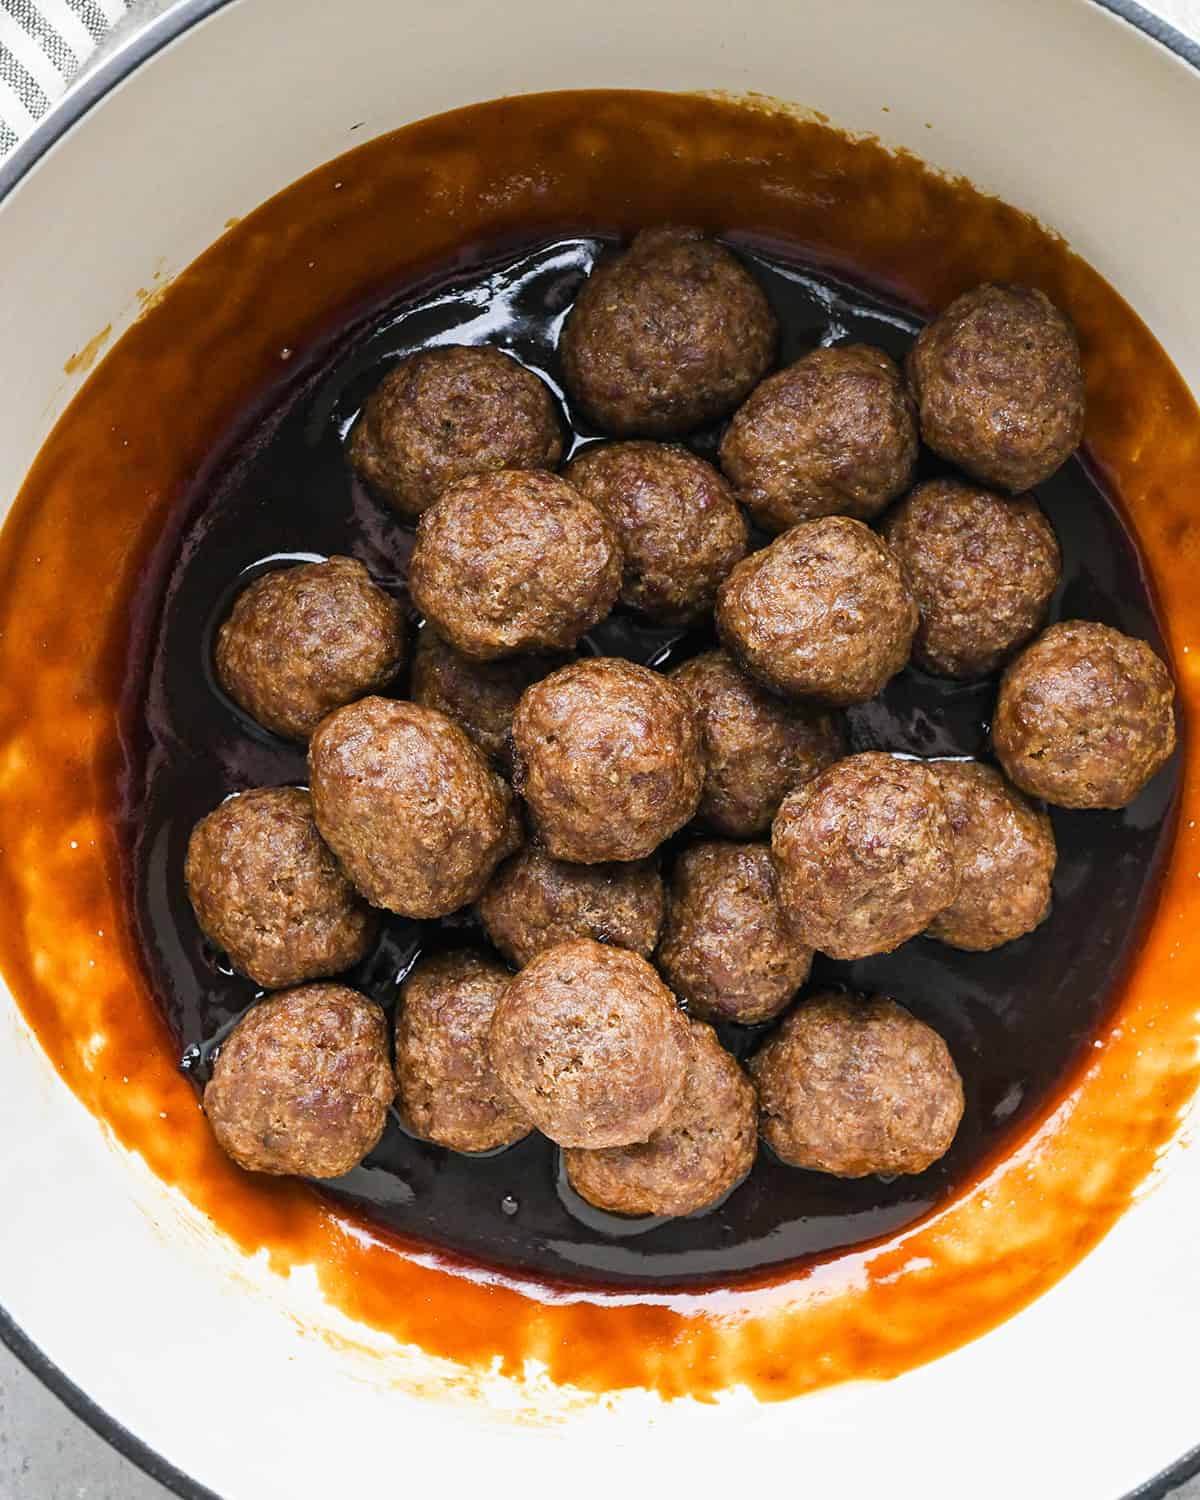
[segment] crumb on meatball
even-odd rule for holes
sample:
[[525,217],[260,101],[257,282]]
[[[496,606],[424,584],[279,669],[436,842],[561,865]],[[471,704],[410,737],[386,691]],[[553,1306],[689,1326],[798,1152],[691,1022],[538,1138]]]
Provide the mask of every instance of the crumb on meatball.
[[218,633],[214,658],[218,679],[231,698],[264,727],[284,737],[305,742],[328,712],[378,690],[397,676],[405,655],[405,631],[399,604],[372,581],[366,567],[352,558],[333,556],[323,562],[288,566],[264,574],[243,589]]
[[514,1143],[529,1133],[531,1125],[494,1073],[488,1055],[488,1038],[495,1010],[512,977],[502,964],[476,951],[458,951],[422,958],[402,984],[396,1018],[397,1105],[403,1121],[415,1134],[453,1150],[468,1153],[491,1151]]
[[1069,621],[1051,626],[1010,664],[1002,679],[993,724],[994,749],[1010,779],[1025,793],[1066,808],[1119,808],[1131,802],[1167,761],[1175,747],[1174,685],[1168,668],[1148,644],[1097,622]]
[[745,1178],[753,1165],[757,1149],[756,1092],[740,1065],[724,1050],[710,1026],[692,1019],[688,1028],[688,1062],[682,1094],[670,1118],[643,1143],[590,1150],[568,1147],[562,1156],[570,1185],[587,1201],[602,1210],[623,1215],[683,1216],[713,1206]]
[[952,1143],[964,1111],[963,1083],[943,1038],[894,1001],[829,992],[812,997],[790,1014],[751,1060],[750,1070],[759,1092],[761,1136],[780,1158],[791,1165],[847,1178],[921,1173],[944,1155]]
[[628,248],[603,257],[584,285],[565,324],[559,345],[565,382],[570,396],[601,430],[614,436],[679,437],[726,415],[754,388],[773,362],[778,334],[775,318],[759,285],[730,252],[695,229],[664,227],[641,231]]
[[698,815],[713,831],[742,839],[767,831],[785,796],[846,754],[846,729],[841,713],[814,703],[786,702],[743,672],[728,652],[717,649],[691,659],[668,674],[670,680],[687,694],[697,713],[702,742],[704,784]]
[[623,947],[649,958],[657,944],[664,911],[663,884],[655,863],[649,859],[624,863],[580,865],[554,859],[542,849],[529,844],[499,868],[479,901],[479,914],[491,943],[518,968],[525,966],[538,952],[573,938],[585,937]]
[[508,469],[554,469],[563,452],[563,428],[557,406],[545,382],[507,353],[492,347],[447,346],[420,350],[403,358],[384,378],[368,400],[349,440],[350,462],[403,517],[418,517],[446,487],[469,475]]
[[738,661],[769,688],[786,695],[809,696],[840,706],[869,700],[907,663],[918,620],[917,608],[897,560],[886,543],[861,522],[841,515],[801,522],[739,564],[720,587],[716,619],[723,643]]
[[780,902],[794,931],[808,945],[834,959],[850,960],[890,951],[920,932],[956,897],[959,881],[950,822],[938,778],[926,764],[876,751],[849,756],[794,792],[784,802],[771,831]]
[[325,720],[310,744],[309,762],[314,814],[320,831],[354,884],[370,903],[412,918],[430,918],[449,914],[477,899],[499,862],[519,846],[520,828],[510,791],[465,733],[444,715],[410,702],[370,698],[340,710]]
[[950,478],[921,484],[885,517],[882,533],[898,559],[917,602],[920,620],[912,652],[917,663],[931,672],[957,678],[978,677],[997,669],[1040,628],[1061,574],[1061,552],[1053,528],[1032,496],[1009,498]]
[[605,657],[584,660],[557,671],[525,691],[513,719],[514,785],[526,802],[535,831],[551,856],[584,864],[643,859],[692,818],[699,803],[703,781],[700,742],[693,709],[686,695],[660,674],[622,659]]
[[696,623],[712,611],[719,584],[747,551],[748,535],[745,520],[724,478],[712,466],[682,447],[641,441],[590,446],[571,462],[563,476],[606,515],[618,535],[623,557],[621,601],[656,620],[671,623]]
[[713,1020],[755,1025],[772,1019],[787,1007],[809,975],[813,954],[788,925],[778,900],[771,854],[767,845],[714,842],[694,843],[680,854],[673,873],[658,963],[672,991],[687,1003],[691,1014]]
[[265,989],[277,989],[344,972],[364,958],[376,935],[376,918],[356,892],[318,832],[308,791],[293,787],[257,788],[229,798],[196,824],[189,839],[185,865],[186,890],[203,933],[227,955],[233,967]]
[[721,442],[720,464],[760,527],[781,532],[800,521],[837,513],[869,521],[911,484],[918,448],[914,405],[895,362],[881,349],[856,344],[817,349],[761,383],[735,414]]
[[511,470],[494,474],[470,476],[449,487],[421,517],[409,570],[409,587],[415,605],[448,644],[468,657],[487,660],[519,653],[568,649],[611,611],[620,587],[621,551],[613,528],[600,511],[561,477],[538,471]]
[[907,376],[918,405],[921,436],[929,447],[977,480],[1017,493],[1032,489],[1050,477],[1078,447],[1084,433],[1085,385],[1078,340],[1069,319],[1038,289],[990,282],[963,293],[923,330],[908,353]]
[[222,1043],[202,1103],[220,1147],[241,1167],[254,1172],[322,1178],[341,1177],[362,1161],[380,1142],[395,1089],[384,1015],[378,1006],[356,991],[339,984],[313,984],[280,992],[252,1007]]
[[560,1145],[596,1148],[645,1141],[671,1117],[684,1085],[688,1053],[686,1019],[651,965],[630,951],[579,938],[541,952],[512,980],[497,1006],[490,1034],[490,1059],[505,1088],[542,1132]]

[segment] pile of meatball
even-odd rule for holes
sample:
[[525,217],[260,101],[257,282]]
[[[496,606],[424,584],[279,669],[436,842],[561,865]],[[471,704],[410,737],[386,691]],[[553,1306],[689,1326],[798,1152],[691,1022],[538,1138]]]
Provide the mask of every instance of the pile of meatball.
[[[786,1164],[843,1177],[922,1172],[949,1150],[964,1111],[962,1081],[942,1037],[888,997],[804,989],[815,951],[843,960],[888,952],[919,935],[966,951],[992,950],[1047,919],[1057,850],[1045,806],[1117,809],[1133,799],[1173,752],[1172,678],[1148,644],[1087,620],[1042,627],[1061,572],[1057,536],[1030,492],[1069,458],[1084,430],[1084,377],[1074,329],[1041,291],[1001,284],[967,290],[922,331],[902,368],[868,345],[818,348],[773,374],[779,331],[763,291],[732,253],[696,231],[657,229],[599,262],[564,323],[559,354],[570,400],[610,441],[585,444],[563,469],[564,427],[547,384],[495,347],[437,347],[403,357],[369,398],[348,442],[348,463],[416,532],[407,587],[420,618],[408,699],[387,695],[408,662],[405,614],[357,561],[340,557],[268,573],[243,590],[219,633],[215,667],[228,696],[269,731],[308,743],[309,786],[247,790],[224,801],[191,834],[185,878],[200,928],[267,992],[223,1042],[202,1102],[222,1147],[246,1169],[323,1178],[346,1173],[377,1145],[393,1105],[409,1132],[457,1152],[495,1152],[538,1130],[561,1147],[570,1185],[591,1204],[622,1215],[689,1215],[719,1202],[751,1171],[760,1138]],[[909,663],[949,679],[999,678],[991,764],[848,751],[842,708],[869,700]],[[401,985],[393,1035],[375,1002],[336,980],[369,952],[381,911],[429,921],[473,907],[490,943],[421,957]],[[664,673],[618,658],[576,653],[582,638],[619,604],[657,623],[715,626],[721,645]],[[768,1028],[744,1068],[722,1044],[714,1022]],[[726,419],[716,468],[676,441]],[[960,472],[912,488],[920,441]],[[775,539],[753,551],[746,515]]]

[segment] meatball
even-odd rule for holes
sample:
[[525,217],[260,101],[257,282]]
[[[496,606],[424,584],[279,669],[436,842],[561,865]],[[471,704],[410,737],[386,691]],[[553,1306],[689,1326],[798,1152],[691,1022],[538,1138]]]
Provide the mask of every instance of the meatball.
[[664,911],[663,885],[655,864],[649,860],[612,864],[584,865],[561,862],[535,846],[528,846],[499,868],[479,902],[479,916],[492,943],[519,969],[545,949],[574,938],[586,937],[624,947],[648,959],[657,944]]
[[467,951],[442,954],[421,960],[402,985],[396,1019],[397,1107],[407,1126],[422,1137],[460,1153],[488,1151],[514,1143],[530,1132],[531,1125],[495,1075],[488,1057],[488,1038],[495,1010],[512,977],[501,964],[478,953]]
[[422,350],[407,356],[386,376],[368,400],[350,438],[349,455],[354,467],[404,516],[417,517],[451,484],[469,475],[508,469],[554,469],[564,451],[562,425],[554,399],[543,381],[503,351],[489,347],[450,346]]
[[917,608],[897,560],[886,543],[862,523],[849,517],[833,516],[802,522],[737,565],[718,592],[717,625],[723,642],[744,667],[776,692],[817,698],[840,705],[863,702],[877,695],[889,680],[907,664],[918,619]]
[[526,690],[513,719],[514,784],[526,802],[536,832],[552,857],[584,864],[643,859],[692,818],[698,806],[703,782],[700,739],[693,711],[685,693],[659,674],[619,658],[593,658],[567,666]]
[[711,1027],[693,1019],[688,1026],[688,1062],[682,1093],[670,1118],[643,1143],[590,1150],[571,1147],[564,1151],[564,1164],[571,1186],[588,1202],[607,1212],[628,1215],[682,1216],[710,1207],[744,1179],[753,1165],[757,1149],[756,1094],[741,1066],[723,1049]]
[[778,333],[776,321],[762,290],[731,253],[694,229],[661,227],[640,232],[628,248],[603,259],[583,287],[564,326],[559,346],[567,392],[598,427],[615,436],[675,437],[724,417],[751,391],[773,362]]
[[263,726],[283,736],[305,742],[326,714],[389,683],[397,674],[404,660],[405,636],[400,605],[372,581],[364,565],[350,558],[335,556],[322,563],[304,564],[269,572],[251,583],[238,597],[216,640],[215,663],[218,679],[231,698]]
[[511,761],[508,737],[516,705],[525,689],[565,663],[561,656],[514,656],[497,661],[481,662],[462,655],[444,642],[428,625],[419,632],[413,657],[411,691],[413,701],[442,713],[457,723],[486,755],[502,769],[508,771]]
[[489,1039],[492,1065],[511,1096],[544,1134],[560,1145],[597,1148],[645,1141],[670,1118],[683,1090],[689,1051],[686,1019],[650,964],[632,952],[580,938],[542,951],[513,979],[497,1005]]
[[826,992],[812,998],[789,1015],[749,1063],[758,1090],[761,1134],[769,1146],[788,1164],[847,1178],[920,1173],[947,1153],[965,1110],[961,1078],[942,1037],[892,1000]]
[[926,928],[933,918],[956,898],[959,880],[951,824],[937,775],[925,764],[875,751],[847,757],[787,797],[772,827],[772,842],[780,901],[796,934],[813,948],[835,959],[850,960],[891,951]]
[[926,934],[956,948],[972,951],[992,950],[1033,930],[1050,914],[1051,884],[1058,855],[1049,816],[1033,806],[995,770],[981,763],[944,761],[931,764],[945,799],[953,836],[953,850],[960,878],[957,896],[931,923]]
[[770,531],[780,532],[803,520],[837,513],[868,521],[908,487],[914,474],[918,447],[914,405],[895,363],[885,352],[863,344],[817,349],[759,385],[735,414],[721,442],[720,464],[759,525]]
[[453,912],[477,898],[499,862],[519,846],[520,832],[511,793],[464,732],[441,713],[410,703],[369,697],[328,717],[312,740],[308,759],[316,824],[357,888],[372,904],[412,918],[432,918]]
[[624,561],[620,599],[656,620],[671,623],[695,623],[711,613],[720,582],[746,553],[749,538],[745,521],[725,480],[712,466],[680,446],[633,442],[589,447],[566,468],[565,477],[609,518],[619,538]]
[[600,511],[561,478],[540,471],[513,471],[468,477],[449,488],[421,517],[410,563],[409,586],[413,601],[446,642],[466,656],[485,661],[514,654],[568,648],[610,612],[620,587],[621,555],[615,532]]
[[704,784],[698,815],[715,831],[733,837],[746,837],[767,831],[785,796],[846,753],[846,733],[841,714],[812,704],[785,703],[745,674],[727,652],[718,649],[692,659],[670,673],[668,678],[686,693],[697,712],[702,741]]
[[808,977],[813,954],[790,928],[779,905],[771,854],[766,845],[709,842],[692,845],[681,854],[674,869],[664,933],[658,956],[659,965],[671,989],[687,1003],[691,1013],[711,1020],[755,1024],[771,1020],[785,1008]]
[[291,786],[251,790],[228,799],[195,825],[189,840],[185,865],[186,887],[199,925],[209,939],[226,953],[232,965],[266,989],[282,988],[345,971],[364,958],[376,935],[376,919],[351,885],[317,831],[309,792]]
[[901,565],[918,605],[920,621],[912,650],[917,663],[931,672],[955,678],[979,677],[996,669],[1039,630],[1061,574],[1061,553],[1054,530],[1032,497],[1008,498],[949,478],[920,485],[887,516],[882,531]]
[[928,446],[978,480],[1016,493],[1028,490],[1048,479],[1080,444],[1084,430],[1085,386],[1078,341],[1071,323],[1040,290],[1014,285],[984,284],[962,294],[922,331],[908,354],[907,375],[918,405],[921,435]]
[[243,1017],[221,1045],[202,1103],[221,1148],[246,1171],[333,1179],[352,1170],[374,1149],[382,1136],[395,1090],[384,1015],[378,1006],[353,989],[337,984],[314,984],[284,991],[257,1004]]
[[1071,621],[1051,626],[1008,667],[1002,680],[993,723],[993,746],[1008,776],[1022,791],[1063,807],[1117,809],[1131,802],[1170,757],[1175,745],[1174,686],[1167,667],[1148,644],[1097,622]]

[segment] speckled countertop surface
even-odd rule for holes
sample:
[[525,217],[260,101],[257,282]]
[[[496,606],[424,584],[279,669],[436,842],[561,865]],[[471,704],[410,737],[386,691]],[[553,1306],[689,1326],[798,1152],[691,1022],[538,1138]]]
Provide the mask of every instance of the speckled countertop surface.
[[[0,1345],[0,1500],[165,1500],[168,1492],[115,1452],[61,1404],[4,1347]],[[1146,7],[1200,40],[1200,0],[1143,0]],[[98,57],[152,17],[170,9],[174,0],[138,0]],[[1200,1500],[1200,1475],[1175,1492],[1174,1500]],[[1060,1497],[1064,1500],[1087,1500],[1083,1497]]]

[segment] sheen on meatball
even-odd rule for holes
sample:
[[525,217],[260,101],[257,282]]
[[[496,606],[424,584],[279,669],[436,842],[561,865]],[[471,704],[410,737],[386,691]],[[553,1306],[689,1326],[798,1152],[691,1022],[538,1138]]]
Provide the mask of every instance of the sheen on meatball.
[[497,1006],[490,1034],[490,1061],[504,1086],[541,1132],[560,1145],[596,1148],[645,1141],[670,1118],[683,1090],[689,1051],[686,1019],[651,965],[630,951],[579,938],[541,952],[512,980]]
[[409,587],[415,605],[448,644],[467,656],[484,661],[518,653],[567,649],[611,611],[620,587],[621,555],[615,532],[600,511],[562,478],[544,472],[516,470],[465,478],[451,487],[422,515],[410,563]]
[[931,672],[960,679],[981,676],[997,669],[1040,628],[1061,573],[1061,553],[1054,530],[1032,497],[1009,498],[949,478],[920,485],[886,517],[882,532],[902,566],[921,615],[912,653],[917,663]]
[[720,458],[722,468],[759,525],[773,532],[783,531],[800,521],[838,513],[868,521],[911,484],[918,446],[914,406],[895,363],[884,351],[861,344],[832,348],[819,348],[761,383],[736,412],[721,442]]
[[459,1152],[487,1152],[513,1143],[527,1135],[532,1127],[493,1071],[488,1055],[488,1038],[495,1010],[512,977],[503,965],[477,952],[458,951],[421,959],[405,981],[400,993],[396,1019],[397,1106],[404,1122],[419,1136]]
[[585,1200],[604,1211],[626,1215],[680,1216],[697,1212],[717,1202],[746,1177],[754,1163],[757,1147],[756,1092],[740,1065],[723,1049],[711,1027],[692,1019],[687,1030],[689,1059],[682,1094],[670,1118],[643,1143],[590,1150],[570,1147],[564,1151],[564,1166],[571,1185]]
[[491,347],[450,346],[421,350],[402,359],[369,397],[350,438],[349,455],[354,466],[402,516],[417,517],[451,484],[469,475],[508,469],[553,469],[562,457],[563,433],[558,409],[545,383],[507,354]]
[[710,465],[681,447],[639,441],[588,447],[567,468],[564,476],[608,517],[618,536],[624,561],[620,599],[653,619],[669,623],[694,623],[712,612],[718,586],[747,550],[748,535],[745,520],[724,478]]
[[729,413],[764,376],[774,357],[778,333],[776,321],[762,290],[731,253],[695,229],[659,228],[640,232],[627,249],[603,258],[583,287],[564,326],[559,346],[566,386],[571,397],[600,429],[614,436],[673,437],[706,425]]
[[619,658],[593,658],[567,666],[526,690],[513,719],[514,785],[526,802],[536,833],[552,857],[584,864],[643,859],[693,817],[699,803],[703,781],[700,739],[692,707],[685,694],[660,674]]
[[784,702],[742,671],[726,650],[706,652],[670,672],[669,679],[686,693],[696,710],[702,741],[704,783],[698,816],[713,830],[732,837],[749,837],[767,830],[785,796],[846,753],[846,733],[841,714],[814,704]]
[[964,1111],[963,1083],[942,1037],[893,1001],[827,992],[812,998],[789,1015],[752,1059],[749,1067],[759,1092],[760,1132],[769,1146],[788,1164],[845,1178],[921,1173],[944,1155],[952,1143]]
[[800,522],[762,550],[753,553],[735,568],[719,591],[716,619],[722,641],[739,662],[770,689],[785,694],[814,697],[837,706],[867,701],[907,664],[918,619],[917,608],[899,564],[888,545],[860,521],[840,515]]
[[434,918],[456,910],[478,898],[498,863],[519,845],[520,831],[510,791],[463,731],[440,713],[409,702],[367,698],[325,719],[310,745],[309,760],[313,805],[317,826],[359,891],[373,904],[412,918]]
[[540,952],[570,939],[585,937],[623,947],[649,958],[657,944],[664,911],[664,890],[656,865],[650,860],[611,864],[579,865],[556,860],[539,847],[528,845],[499,868],[479,902],[479,914],[491,943],[519,969]]
[[910,351],[907,364],[908,380],[918,403],[921,435],[930,448],[981,482],[1017,493],[1028,490],[1047,480],[1075,450],[1083,436],[1085,409],[1084,377],[1076,331],[1062,312],[1039,290],[1015,285],[984,284],[962,294],[922,331]]
[[401,669],[405,650],[404,626],[399,604],[372,581],[364,565],[350,558],[335,556],[322,563],[304,564],[272,571],[253,581],[238,597],[216,640],[215,664],[219,682],[232,699],[263,726],[290,739],[306,741],[326,714],[389,683]]
[[485,663],[465,656],[442,641],[434,629],[426,625],[418,634],[412,662],[411,700],[442,713],[457,723],[486,755],[502,769],[508,770],[511,762],[508,737],[516,705],[525,689],[565,663],[561,656],[515,656]]
[[785,1009],[809,975],[813,953],[790,928],[778,901],[771,853],[766,845],[705,842],[689,846],[676,862],[671,885],[664,933],[658,956],[659,965],[672,991],[687,1002],[691,1013],[711,1020],[755,1024],[770,1020]]
[[942,789],[952,830],[954,855],[960,878],[956,898],[934,918],[926,933],[960,950],[979,951],[994,949],[1033,930],[1048,916],[1057,852],[1052,826],[1045,812],[1033,806],[993,768],[976,762],[943,761],[929,764]]
[[326,1178],[342,1176],[360,1163],[380,1142],[395,1089],[384,1015],[378,1006],[356,991],[339,984],[313,984],[281,992],[254,1006],[222,1043],[202,1103],[220,1147],[242,1168],[260,1173]]
[[1009,666],[1002,679],[993,725],[994,748],[1009,778],[1025,793],[1068,808],[1121,808],[1133,800],[1165,763],[1175,747],[1174,686],[1169,670],[1148,644],[1094,621],[1068,621],[1050,627]]
[[889,952],[926,928],[935,916],[955,899],[959,882],[951,825],[938,778],[927,765],[876,751],[847,757],[793,793],[784,801],[771,832],[780,901],[796,934],[811,947],[836,959],[848,960]]
[[185,865],[187,891],[201,929],[238,970],[266,989],[282,988],[345,971],[365,956],[376,934],[376,919],[355,891],[316,829],[309,792],[291,786],[251,790],[226,800],[197,824],[190,835]]

